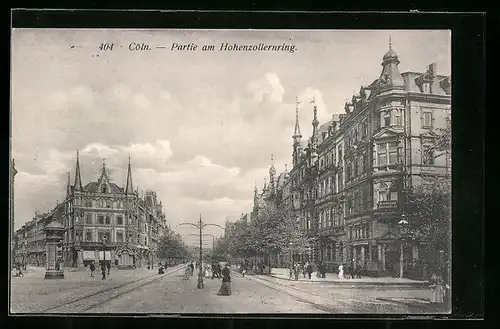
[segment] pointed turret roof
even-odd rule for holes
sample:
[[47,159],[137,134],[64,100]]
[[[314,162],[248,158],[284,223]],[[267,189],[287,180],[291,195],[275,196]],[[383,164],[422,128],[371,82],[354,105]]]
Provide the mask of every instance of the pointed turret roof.
[[131,160],[129,155],[128,169],[127,176],[127,180],[125,189],[125,193],[133,193],[132,175],[131,166]]
[[81,181],[80,167],[79,160],[79,152],[77,149],[76,167],[75,173],[74,190],[77,191],[82,191],[83,189]]
[[68,172],[67,175],[68,176],[67,183],[67,189],[66,194],[67,196],[71,195],[71,191],[72,189],[71,183],[70,172]]
[[404,89],[405,85],[404,80],[402,76],[399,71],[398,65],[400,62],[397,55],[392,48],[391,38],[389,36],[389,50],[383,57],[383,61],[382,63],[383,69],[380,76],[378,80],[379,87],[382,89]]
[[295,142],[298,142],[302,136],[300,131],[299,120],[298,111],[298,107],[300,103],[298,100],[298,97],[296,97],[296,119],[294,133],[293,137]]

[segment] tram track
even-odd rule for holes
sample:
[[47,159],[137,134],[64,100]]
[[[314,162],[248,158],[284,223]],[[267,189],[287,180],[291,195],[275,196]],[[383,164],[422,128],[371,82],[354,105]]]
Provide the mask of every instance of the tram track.
[[[354,303],[338,299],[334,299],[328,298],[322,294],[301,289],[296,287],[291,284],[287,284],[279,282],[263,277],[245,276],[246,279],[254,281],[275,290],[286,293],[301,302],[309,304],[322,311],[329,313],[349,313],[341,310],[352,309]],[[361,305],[369,305],[383,308],[384,306],[397,307],[398,303],[392,302],[394,301],[375,298],[368,298],[367,300],[357,301],[356,306],[358,308],[362,308]],[[421,311],[428,311],[427,309],[422,307],[419,305],[412,305],[412,307]],[[238,276],[242,277],[239,273],[235,272]]]
[[58,305],[41,310],[39,313],[83,313],[98,307],[111,300],[117,298],[137,289],[164,278],[165,276],[174,274],[185,268],[186,264],[175,268],[168,270],[162,275],[156,274],[141,278],[95,292]]

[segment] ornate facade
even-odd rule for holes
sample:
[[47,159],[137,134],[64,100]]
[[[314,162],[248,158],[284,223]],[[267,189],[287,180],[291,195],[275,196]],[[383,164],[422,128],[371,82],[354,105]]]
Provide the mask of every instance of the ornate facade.
[[[398,66],[400,62],[390,43],[389,50],[383,57],[381,75],[369,85],[361,87],[359,93],[346,103],[342,114],[333,116],[331,120],[319,126],[315,101],[311,101],[313,110],[312,135],[307,141],[303,141],[299,126],[298,99],[296,106],[296,122],[293,136],[292,165],[290,172],[279,175],[274,201],[285,195],[297,218],[297,226],[313,239],[309,254],[302,256],[302,260],[323,261],[330,270],[336,269],[340,263],[355,269],[359,268],[377,275],[390,275],[399,271],[400,259],[399,251],[400,237],[397,225],[405,211],[405,196],[408,189],[425,183],[427,178],[447,177],[451,165],[450,158],[445,152],[439,154],[429,146],[438,135],[438,129],[444,129],[451,114],[451,77],[437,74],[437,67],[433,62],[424,73],[410,72],[400,73]],[[272,194],[266,184],[261,194],[255,187],[253,217],[266,205]],[[410,262],[418,260],[418,242],[404,249],[404,260]]]
[[68,176],[67,191],[63,221],[66,230],[64,238],[64,257],[66,266],[83,266],[92,261],[101,261],[105,258],[113,266],[126,267],[139,266],[153,262],[160,237],[166,226],[166,219],[162,209],[162,202],[157,200],[156,192],[146,191],[145,195],[140,196],[138,190],[133,190],[131,165],[129,160],[126,185],[123,189],[110,181],[104,163],[98,181],[82,185],[79,160],[77,156],[74,184],[72,185]]
[[28,222],[16,232],[18,259],[34,265],[45,266],[45,234],[43,230],[49,219],[53,217],[65,227],[64,239],[60,247],[60,255],[65,267],[82,267],[92,262],[110,261],[111,265],[126,268],[145,265],[155,261],[155,252],[158,247],[160,238],[167,227],[161,201],[159,201],[155,192],[149,190],[140,196],[138,190],[133,190],[131,165],[129,160],[126,185],[123,189],[110,181],[104,162],[98,179],[83,186],[81,176],[80,162],[77,154],[75,175],[72,185],[69,172],[65,200],[57,205],[54,210],[46,214],[36,214],[34,219]]

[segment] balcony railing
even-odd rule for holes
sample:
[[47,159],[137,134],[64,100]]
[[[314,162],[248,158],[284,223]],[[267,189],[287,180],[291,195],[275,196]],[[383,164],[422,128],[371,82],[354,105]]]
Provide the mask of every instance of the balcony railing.
[[391,200],[387,201],[379,201],[378,204],[378,208],[381,209],[392,209],[397,207],[397,200]]

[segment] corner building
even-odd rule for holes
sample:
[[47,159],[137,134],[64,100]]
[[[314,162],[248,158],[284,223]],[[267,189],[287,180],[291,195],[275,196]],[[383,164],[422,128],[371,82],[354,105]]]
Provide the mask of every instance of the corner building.
[[[428,179],[444,178],[449,171],[450,161],[448,154],[438,154],[431,147],[432,142],[438,135],[438,129],[444,129],[451,114],[451,78],[437,74],[437,67],[433,62],[424,73],[412,72],[399,73],[399,58],[389,44],[389,51],[383,56],[381,75],[369,85],[361,87],[359,92],[344,107],[345,113],[333,116],[331,120],[319,127],[316,116],[317,108],[313,105],[313,134],[306,144],[301,139],[297,107],[295,131],[293,137],[293,167],[290,172],[293,206],[300,228],[310,236],[314,238],[310,253],[304,257],[315,262],[322,260],[331,271],[341,263],[355,269],[359,268],[372,275],[392,275],[399,272],[399,249],[400,237],[397,224],[405,210],[405,194],[411,186],[425,184]],[[409,263],[418,261],[419,242],[415,241],[404,249],[404,260]]]
[[162,203],[157,200],[156,192],[146,191],[145,196],[139,196],[138,190],[133,190],[131,165],[129,160],[126,185],[123,189],[110,181],[104,163],[99,177],[97,181],[82,185],[79,159],[77,154],[74,184],[71,184],[69,173],[68,178],[66,197],[64,204],[63,224],[66,230],[64,237],[63,250],[65,266],[82,267],[94,261],[98,263],[104,260],[111,263],[112,267],[128,268],[146,265],[155,262],[155,252],[158,247],[159,239],[166,226],[166,219],[162,209]]

